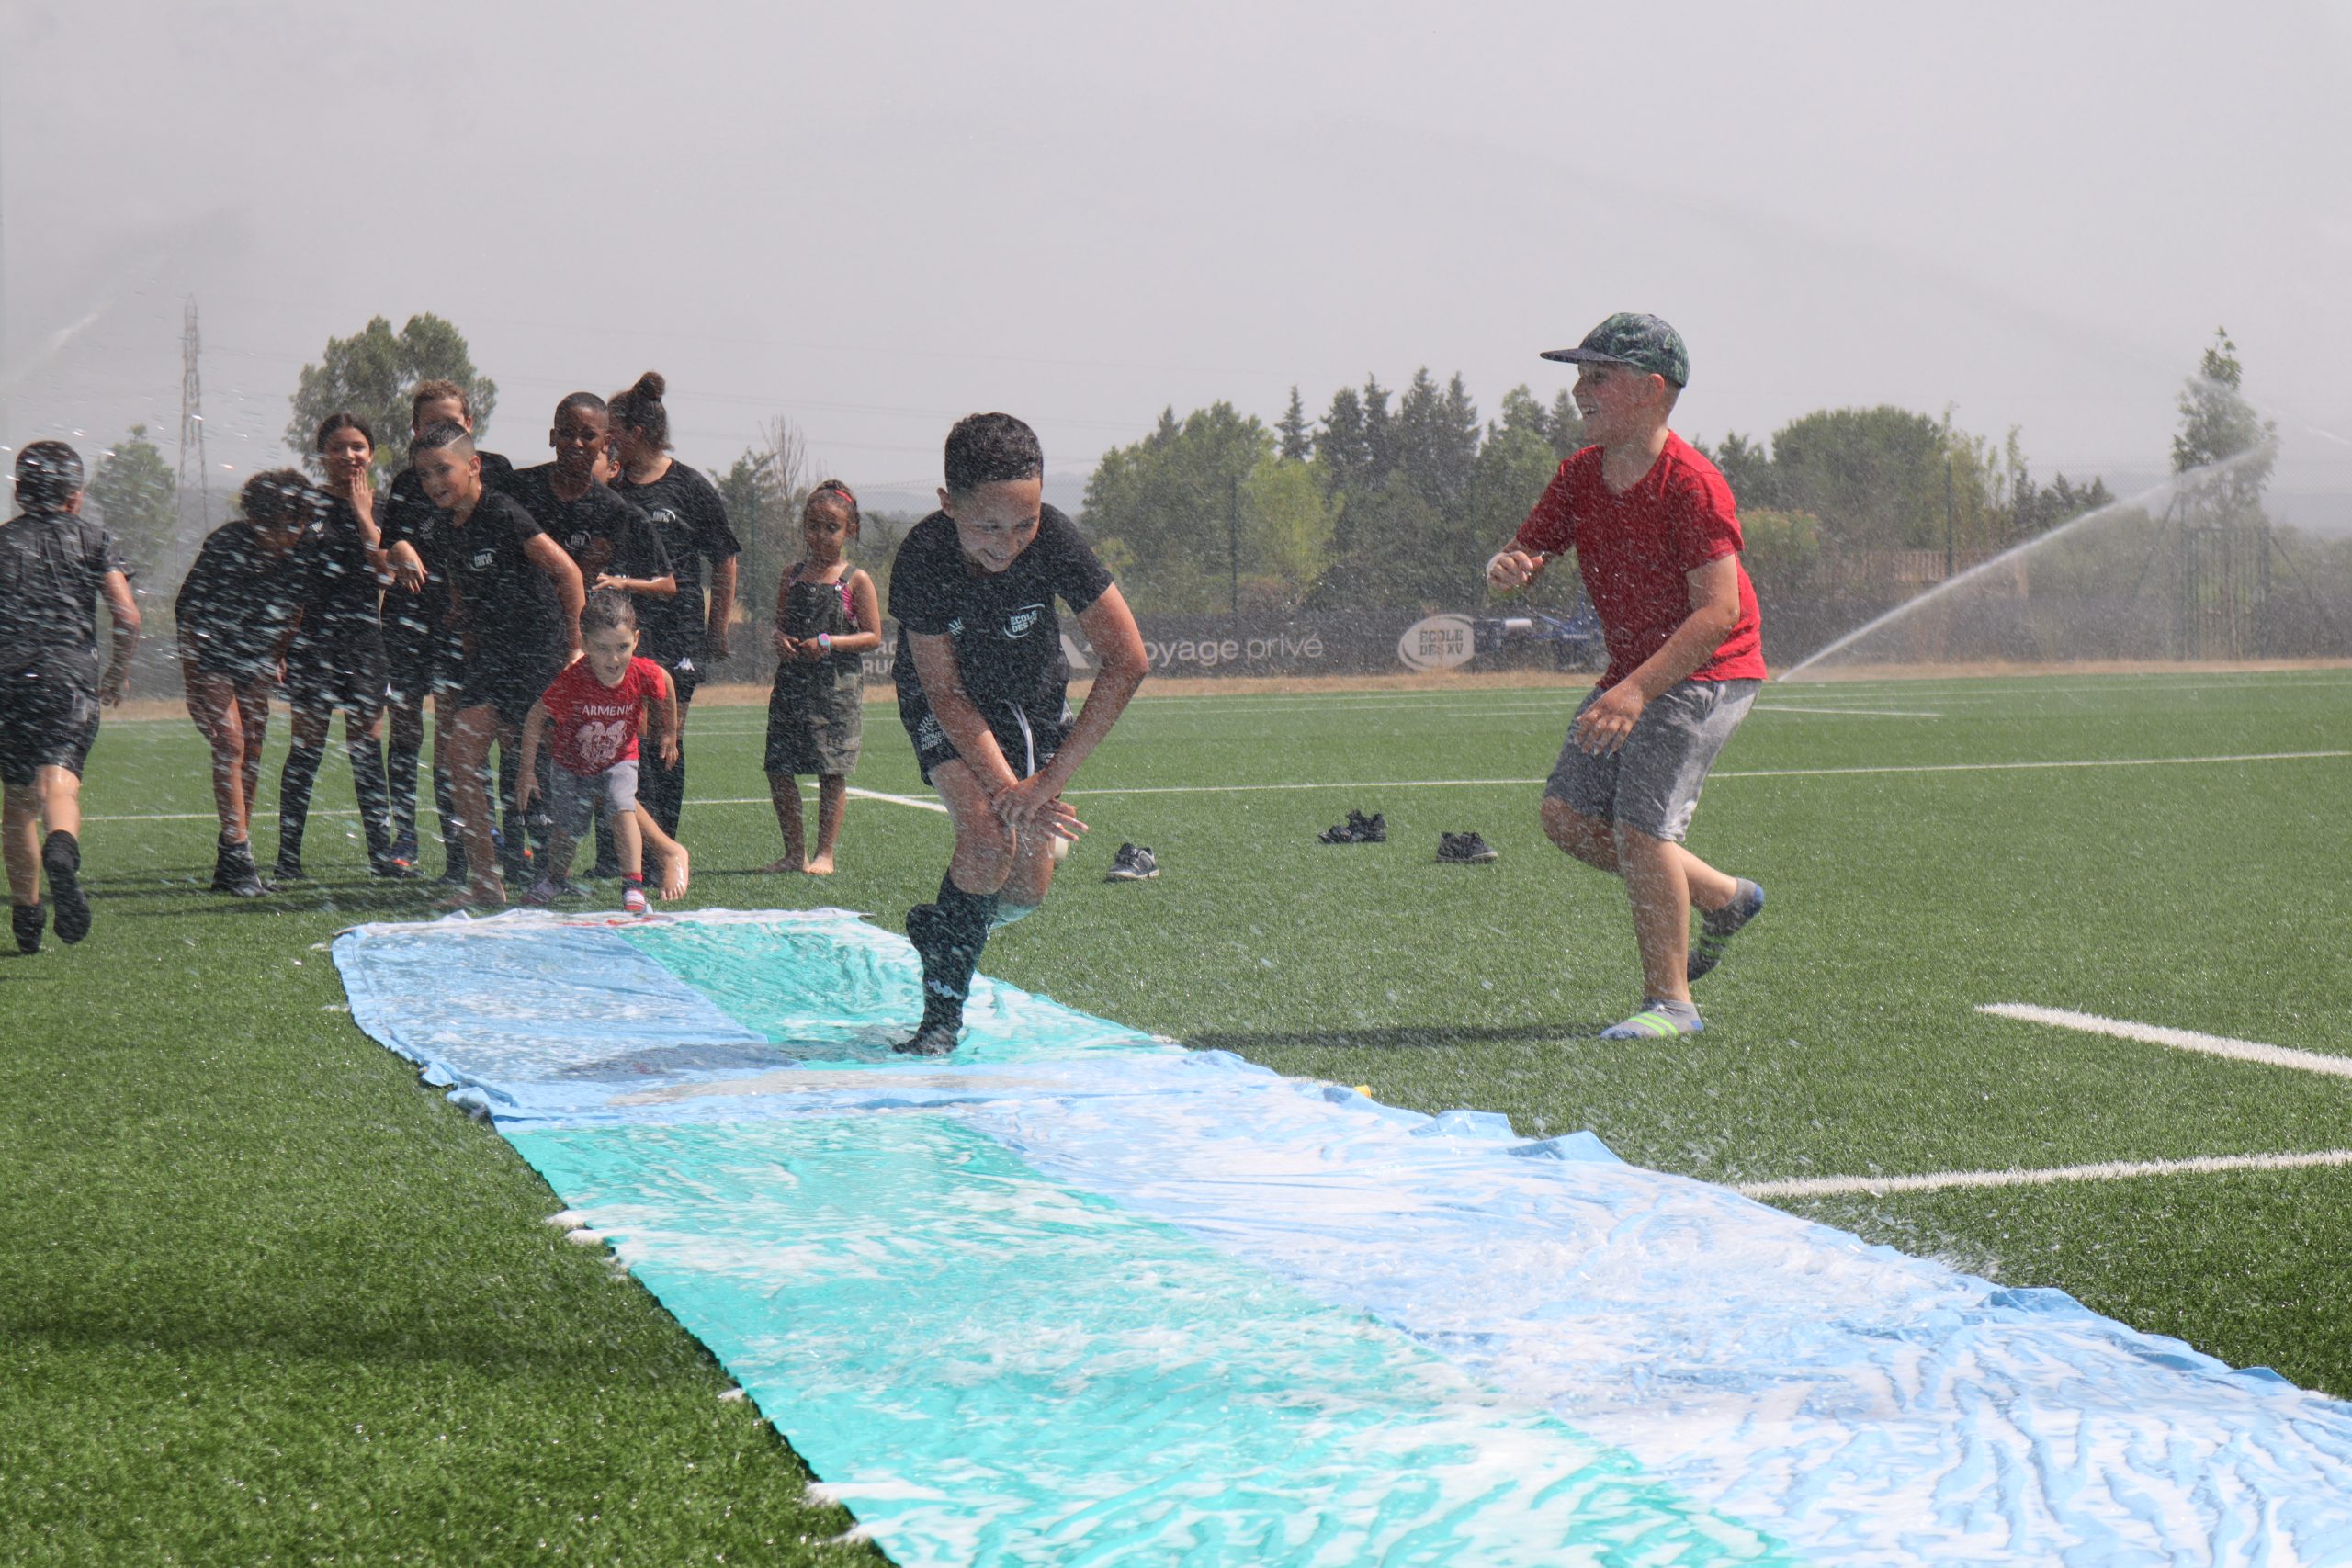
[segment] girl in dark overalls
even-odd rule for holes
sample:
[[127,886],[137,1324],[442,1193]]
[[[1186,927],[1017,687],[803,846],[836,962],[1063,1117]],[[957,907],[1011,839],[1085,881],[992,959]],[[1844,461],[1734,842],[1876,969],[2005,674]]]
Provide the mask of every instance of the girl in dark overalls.
[[[774,641],[780,660],[769,705],[764,762],[786,852],[764,870],[831,874],[844,813],[847,777],[856,763],[862,739],[863,654],[881,645],[878,592],[867,573],[847,564],[846,550],[860,530],[858,504],[846,485],[831,479],[813,488],[800,524],[806,553],[779,581]],[[819,837],[816,855],[807,855],[797,775],[815,774],[819,780]]]

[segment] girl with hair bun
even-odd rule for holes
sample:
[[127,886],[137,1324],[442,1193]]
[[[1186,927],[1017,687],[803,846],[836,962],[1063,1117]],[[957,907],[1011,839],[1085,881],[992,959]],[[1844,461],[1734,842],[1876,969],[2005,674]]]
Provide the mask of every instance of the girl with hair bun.
[[[645,655],[671,677],[683,724],[706,665],[729,657],[728,628],[733,607],[741,544],[729,526],[722,499],[706,476],[670,457],[670,421],[663,400],[667,384],[658,372],[648,371],[607,405],[621,470],[611,488],[643,512],[659,536],[674,573],[677,591],[674,598],[640,600]],[[647,758],[643,777],[642,802],[668,834],[677,836],[685,787],[685,760],[682,745],[675,765]]]

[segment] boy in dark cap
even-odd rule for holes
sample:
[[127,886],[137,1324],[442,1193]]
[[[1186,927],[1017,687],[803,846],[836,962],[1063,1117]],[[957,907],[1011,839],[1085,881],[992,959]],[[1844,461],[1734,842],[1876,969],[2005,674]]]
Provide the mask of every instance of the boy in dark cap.
[[[1525,585],[1562,551],[1573,548],[1611,655],[1607,671],[1577,713],[1541,802],[1544,832],[1566,852],[1626,881],[1645,976],[1644,1006],[1602,1034],[1611,1039],[1669,1037],[1702,1028],[1688,986],[1719,962],[1727,941],[1763,908],[1762,888],[1718,871],[1682,847],[1708,771],[1748,709],[1764,677],[1758,602],[1739,558],[1742,539],[1730,489],[1713,464],[1668,429],[1668,420],[1689,375],[1687,350],[1674,328],[1652,314],[1615,313],[1574,347],[1543,355],[1580,367],[1573,394],[1591,444],[1566,459],[1510,544],[1488,562],[1487,582],[1505,591]],[[1702,912],[1702,935],[1690,942],[1690,911]]]

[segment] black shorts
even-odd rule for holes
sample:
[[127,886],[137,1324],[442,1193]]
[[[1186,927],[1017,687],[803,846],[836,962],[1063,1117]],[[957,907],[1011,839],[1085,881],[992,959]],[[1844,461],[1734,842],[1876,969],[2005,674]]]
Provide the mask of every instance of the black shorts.
[[453,692],[462,671],[462,643],[457,633],[409,616],[391,615],[392,604],[389,598],[380,637],[386,662],[387,694],[393,703],[420,702],[430,694]]
[[[1027,705],[1000,699],[976,702],[1012,771],[1020,778],[1031,777],[1054,758],[1066,739],[1073,717],[1065,699],[1057,704]],[[931,784],[933,769],[959,756],[918,686],[905,685],[899,688],[900,719],[913,743],[923,783]]]
[[279,676],[279,660],[274,653],[255,654],[214,647],[201,649],[193,660],[198,675],[226,680],[242,690],[258,683],[267,686],[277,686]]
[[56,765],[80,777],[100,725],[96,675],[88,660],[67,655],[40,662],[24,671],[0,677],[0,783],[19,789],[32,786],[39,768]]
[[384,708],[388,694],[388,657],[381,635],[374,626],[364,626],[337,636],[331,644],[306,644],[299,640],[289,649],[287,661],[286,695],[290,706],[301,711],[330,712],[338,709],[368,720]]
[[465,662],[451,702],[455,712],[485,705],[494,709],[501,726],[518,728],[525,723],[530,709],[565,666],[565,656],[506,651],[487,655],[479,652]]

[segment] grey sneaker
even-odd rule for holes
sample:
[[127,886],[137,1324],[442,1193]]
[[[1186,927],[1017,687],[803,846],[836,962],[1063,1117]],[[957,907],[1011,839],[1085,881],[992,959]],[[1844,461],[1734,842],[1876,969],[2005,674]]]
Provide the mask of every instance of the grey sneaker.
[[1487,843],[1477,832],[1472,831],[1457,834],[1442,832],[1436,857],[1438,862],[1447,863],[1487,863],[1498,859],[1498,852]]
[[1758,884],[1741,878],[1733,901],[1722,909],[1702,915],[1701,933],[1691,946],[1686,961],[1686,980],[1694,981],[1711,972],[1723,959],[1731,938],[1761,912],[1765,903],[1764,890]]
[[1131,843],[1122,843],[1106,874],[1107,881],[1131,881],[1156,878],[1159,874],[1154,852],[1150,848],[1137,846]]
[[925,1023],[908,1040],[895,1043],[891,1049],[898,1054],[928,1056],[944,1056],[951,1055],[956,1048],[960,1032],[959,1026],[940,1022]]

